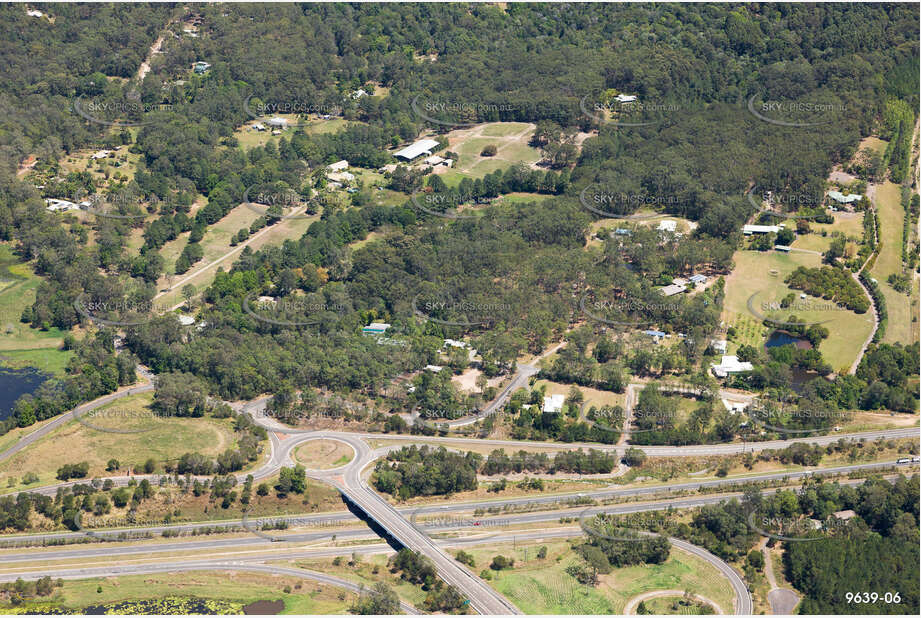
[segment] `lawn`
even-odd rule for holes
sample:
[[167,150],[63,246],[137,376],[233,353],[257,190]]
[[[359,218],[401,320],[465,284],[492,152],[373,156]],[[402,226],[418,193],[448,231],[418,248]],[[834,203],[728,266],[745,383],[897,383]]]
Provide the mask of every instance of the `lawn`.
[[[833,213],[835,222],[831,224],[821,224],[810,222],[811,233],[797,235],[792,247],[802,249],[823,252],[828,249],[833,239],[832,232],[842,232],[851,242],[860,243],[863,238],[863,213],[839,213]],[[795,229],[795,221],[787,220],[787,228]],[[827,232],[824,237],[821,232]]]
[[[735,326],[744,333],[745,342],[751,345],[761,345],[771,329],[761,326],[761,319],[751,313],[747,304],[753,294],[757,294],[752,302],[758,313],[785,320],[791,312],[782,311],[775,314],[762,310],[762,303],[779,302],[788,292],[795,292],[798,302],[825,306],[829,301],[811,297],[800,301],[798,290],[791,290],[782,280],[798,266],[813,267],[820,266],[821,257],[815,254],[748,251],[738,251],[734,256],[735,268],[727,280],[723,319],[729,325]],[[796,314],[799,319],[811,322],[826,321],[823,325],[830,331],[829,337],[822,342],[819,348],[826,360],[832,364],[833,369],[849,368],[873,327],[871,311],[860,315],[847,310],[818,308],[810,311],[796,310]]]
[[[575,387],[582,393],[586,404],[586,410],[593,405],[600,407],[603,406],[619,406],[623,407],[625,402],[625,394],[579,386]],[[573,385],[554,382],[546,380],[539,380],[534,383],[532,389],[538,389],[546,385],[545,395],[561,394],[567,397]]]
[[[85,461],[90,464],[89,477],[106,474],[105,469],[108,459],[117,458],[122,464],[122,468],[141,465],[150,457],[159,463],[191,451],[214,456],[234,446],[235,438],[231,419],[195,418],[162,418],[153,415],[149,410],[152,394],[145,393],[122,398],[80,417],[84,422],[72,420],[0,464],[0,486],[3,490],[27,488],[20,483],[8,489],[8,477],[15,477],[18,482],[27,471],[39,475],[39,482],[30,487],[54,483],[57,469],[64,464]],[[103,431],[87,425],[120,430],[142,430],[132,433],[119,433]]]
[[658,597],[645,601],[645,606],[652,614],[663,615],[699,615],[703,614],[699,605],[695,603],[691,605],[683,605],[683,597],[679,596],[669,596],[665,597]]
[[[526,614],[617,614],[622,612],[627,601],[638,594],[649,591],[667,589],[688,589],[718,603],[726,613],[732,613],[734,595],[728,581],[710,564],[673,547],[669,559],[661,565],[641,565],[614,569],[610,574],[600,576],[599,586],[592,588],[580,584],[564,570],[569,566],[581,563],[582,559],[573,552],[567,542],[554,542],[525,545],[521,544],[466,550],[474,555],[478,572],[491,562],[492,557],[499,554],[516,559],[516,566],[510,570],[503,571],[489,583]],[[548,548],[547,558],[541,560],[536,558],[537,550],[543,544]]]
[[917,295],[913,298],[892,288],[887,282],[888,275],[902,271],[901,251],[904,209],[901,207],[899,186],[888,181],[878,186],[874,201],[880,218],[882,247],[871,273],[878,283],[886,300],[888,320],[884,341],[892,343],[899,342],[906,344],[912,343],[918,339],[917,304]]
[[294,459],[309,469],[326,469],[338,467],[347,464],[354,456],[354,450],[347,444],[337,440],[318,439],[310,441],[298,447],[294,453]]
[[[525,123],[489,123],[469,128],[453,130],[446,136],[449,143],[447,150],[458,154],[459,158],[454,167],[442,174],[442,178],[448,186],[457,186],[463,178],[477,179],[498,170],[507,168],[520,162],[530,165],[537,163],[542,158],[539,150],[528,145],[532,132],[532,126]],[[497,154],[492,157],[481,157],[480,154],[484,147],[490,144],[497,146]]]
[[333,564],[334,558],[315,558],[307,560],[297,560],[296,566],[307,569],[320,572],[359,584],[363,584],[369,588],[378,582],[385,582],[396,592],[399,598],[417,607],[421,607],[427,594],[421,587],[410,583],[391,573],[386,566],[390,556],[385,554],[362,555],[359,562],[349,566],[349,558],[341,558],[338,564]]
[[55,327],[46,330],[34,329],[20,321],[23,310],[34,303],[37,288],[41,282],[41,278],[34,273],[30,265],[21,262],[13,254],[9,244],[0,244],[0,325],[3,335],[0,339],[0,363],[13,367],[31,366],[56,375],[62,375],[72,352],[61,350],[63,331]]
[[[356,595],[335,587],[291,576],[241,571],[216,572],[212,571],[153,574],[65,581],[63,587],[55,590],[54,605],[76,609],[98,604],[172,597],[190,597],[232,601],[243,605],[262,600],[282,600],[285,605],[283,614],[344,614]],[[291,592],[284,592],[287,586]]]

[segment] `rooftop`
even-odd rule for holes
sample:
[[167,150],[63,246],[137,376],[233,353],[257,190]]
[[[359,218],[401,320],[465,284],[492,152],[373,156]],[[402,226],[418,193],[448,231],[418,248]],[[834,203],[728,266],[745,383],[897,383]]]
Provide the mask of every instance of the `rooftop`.
[[406,160],[411,160],[423,154],[431,154],[431,149],[436,147],[440,144],[436,140],[430,139],[422,139],[402,149],[395,152],[393,156],[402,158]]
[[562,407],[565,401],[564,395],[560,394],[554,394],[556,395],[544,396],[542,412],[553,413],[557,413],[562,411]]

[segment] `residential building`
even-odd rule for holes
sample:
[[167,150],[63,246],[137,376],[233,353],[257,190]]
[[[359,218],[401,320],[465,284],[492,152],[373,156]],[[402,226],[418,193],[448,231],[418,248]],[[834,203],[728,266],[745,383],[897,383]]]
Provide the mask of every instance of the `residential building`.
[[844,194],[838,191],[833,190],[828,192],[828,197],[834,200],[839,203],[846,204],[850,204],[858,202],[862,199],[862,195],[858,194]]
[[544,397],[542,411],[546,413],[561,413],[565,400],[564,395],[560,394],[556,394]]
[[362,334],[383,334],[389,329],[391,325],[387,323],[372,323],[362,329]]
[[676,295],[685,292],[687,288],[685,285],[672,284],[662,288],[660,291],[664,296],[668,297]]
[[747,224],[743,226],[743,234],[746,235],[769,233],[778,233],[781,228],[775,225],[755,225]]
[[739,361],[737,356],[722,355],[720,364],[711,364],[711,370],[716,377],[725,378],[730,374],[743,372],[752,370],[753,366],[751,362],[745,362]]
[[349,168],[349,164],[347,160],[340,160],[327,166],[327,169],[332,172],[338,172],[346,170]]
[[708,278],[707,276],[700,274],[695,274],[690,277],[689,280],[696,285],[700,285],[706,282]]
[[663,220],[659,222],[658,231],[664,231],[674,233],[677,228],[677,221],[673,220]]
[[203,74],[207,72],[210,68],[211,64],[203,61],[199,61],[194,63],[192,67],[194,73],[199,74]]

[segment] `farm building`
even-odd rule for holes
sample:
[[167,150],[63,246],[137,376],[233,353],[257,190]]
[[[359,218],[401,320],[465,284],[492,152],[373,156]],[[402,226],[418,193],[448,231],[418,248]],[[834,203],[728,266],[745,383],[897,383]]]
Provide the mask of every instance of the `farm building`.
[[411,161],[422,155],[432,155],[431,150],[439,145],[438,141],[431,139],[422,139],[394,153],[395,157],[400,158],[406,161]]
[[746,235],[769,233],[778,233],[781,227],[774,225],[755,225],[747,224],[743,226],[743,234]]

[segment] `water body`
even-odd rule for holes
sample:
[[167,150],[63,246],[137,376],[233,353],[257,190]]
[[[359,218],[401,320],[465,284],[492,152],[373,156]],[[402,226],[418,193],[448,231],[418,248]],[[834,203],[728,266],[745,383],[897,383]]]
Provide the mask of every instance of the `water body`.
[[[770,335],[764,346],[766,349],[788,345],[793,345],[798,349],[812,349],[813,346],[809,340],[797,336],[781,330],[775,330]],[[804,385],[808,382],[818,377],[818,373],[807,371],[798,367],[791,367],[792,376],[790,386],[794,392],[800,393]]]
[[51,376],[34,368],[12,369],[0,366],[0,420],[8,418],[12,413],[12,408],[15,401],[24,394],[33,393]]
[[785,331],[779,330],[775,330],[770,336],[765,344],[765,348],[779,347],[785,345],[794,345],[798,349],[812,349],[812,344],[808,340],[791,334]]

